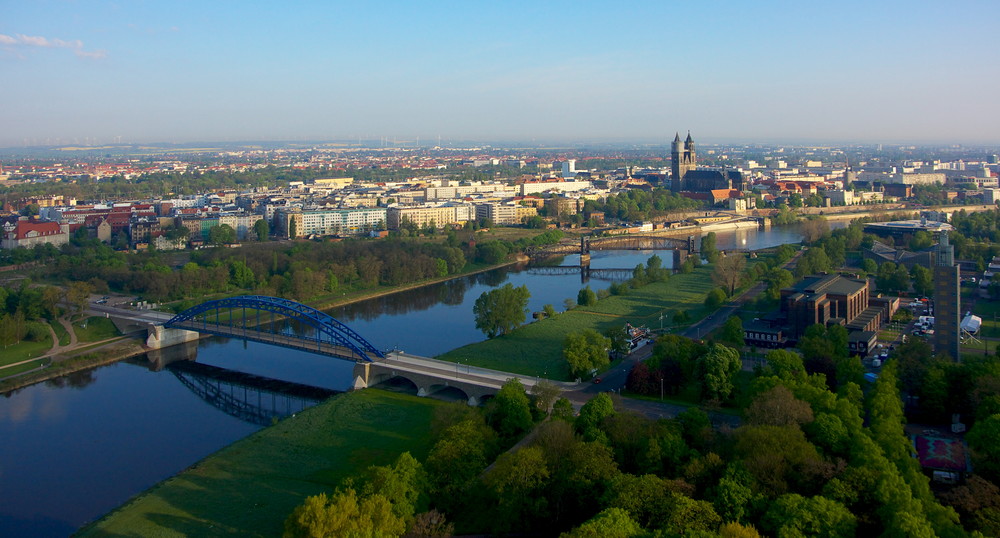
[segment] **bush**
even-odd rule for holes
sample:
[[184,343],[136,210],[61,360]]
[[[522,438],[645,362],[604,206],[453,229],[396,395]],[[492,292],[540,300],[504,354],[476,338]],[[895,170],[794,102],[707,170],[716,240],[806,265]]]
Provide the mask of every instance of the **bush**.
[[612,283],[608,290],[610,294],[615,296],[626,295],[630,289],[628,284],[623,282],[624,283]]
[[36,322],[30,322],[27,326],[27,331],[25,337],[26,340],[34,342],[40,342],[45,340],[50,335],[48,328],[44,324]]
[[726,293],[720,288],[713,288],[707,295],[703,304],[708,308],[716,308],[722,305],[726,298]]

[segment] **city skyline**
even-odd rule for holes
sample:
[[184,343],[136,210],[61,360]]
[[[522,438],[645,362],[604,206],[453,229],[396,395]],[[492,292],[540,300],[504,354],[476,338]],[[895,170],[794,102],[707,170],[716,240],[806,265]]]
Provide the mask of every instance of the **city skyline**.
[[735,141],[988,144],[1000,142],[991,122],[1000,109],[991,92],[1000,80],[989,34],[972,23],[1000,20],[1000,5],[985,2],[935,3],[839,3],[835,6],[776,2],[747,5],[723,2],[713,10],[700,5],[643,2],[624,6],[607,3],[507,3],[500,6],[465,4],[416,6],[399,2],[372,6],[313,3],[246,7],[237,3],[116,3],[83,1],[10,4],[0,27],[0,60],[8,79],[0,94],[9,106],[0,109],[0,146],[260,140],[413,139],[613,141],[665,143],[690,129],[699,139]]

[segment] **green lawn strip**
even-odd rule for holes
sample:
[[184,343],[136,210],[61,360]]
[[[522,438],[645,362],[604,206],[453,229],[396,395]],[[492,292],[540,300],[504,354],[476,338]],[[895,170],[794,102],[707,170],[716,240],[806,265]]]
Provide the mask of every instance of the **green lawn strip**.
[[63,325],[58,321],[54,321],[49,324],[53,329],[58,337],[58,341],[60,346],[65,346],[70,344],[71,340],[70,336]]
[[19,374],[33,370],[50,363],[51,359],[47,358],[43,358],[41,359],[36,359],[16,366],[0,367],[0,379],[18,375]]
[[121,335],[112,321],[107,318],[94,316],[73,324],[79,342],[87,343],[101,341]]
[[442,402],[403,394],[369,389],[339,396],[224,448],[176,476],[162,482],[82,531],[82,536],[203,536],[210,535],[281,536],[284,519],[308,496],[331,491],[345,478],[357,475],[369,466],[390,464],[403,452],[409,451],[421,462],[432,447],[427,433],[433,412]]
[[[52,339],[47,328],[42,331],[37,331],[38,334],[44,334],[45,336],[42,340],[37,342],[25,340],[0,349],[0,366],[6,365],[22,361],[45,354],[52,346]],[[37,322],[28,322],[31,323],[39,323]]]
[[579,307],[551,318],[524,325],[508,335],[465,346],[438,356],[438,359],[533,376],[546,376],[553,379],[570,380],[569,370],[561,356],[563,344],[567,334],[589,328],[603,333],[608,328],[623,325],[626,321],[636,326],[645,324],[651,328],[658,328],[660,312],[672,316],[676,310],[686,310],[695,319],[705,314],[703,304],[704,297],[712,287],[709,269],[701,268],[691,273],[674,275],[666,282],[649,284],[622,296],[611,296],[590,307]]

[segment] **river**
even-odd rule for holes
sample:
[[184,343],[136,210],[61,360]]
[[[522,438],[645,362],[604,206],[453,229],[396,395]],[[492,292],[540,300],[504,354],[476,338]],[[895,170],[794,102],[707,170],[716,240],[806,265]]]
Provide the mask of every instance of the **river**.
[[[141,357],[27,387],[0,398],[0,532],[1,536],[64,536],[122,504],[126,500],[262,426],[247,420],[246,409],[231,402],[235,392],[244,397],[248,391],[244,385],[216,387],[218,380],[210,376],[193,378],[169,368],[158,371]],[[542,275],[520,268],[504,268],[377,298],[328,311],[381,349],[397,348],[428,357],[484,339],[474,325],[472,305],[482,292],[503,284],[526,285],[531,293],[529,308],[536,312],[548,303],[562,311],[565,298],[575,299],[582,284],[580,274]],[[283,380],[342,390],[349,389],[353,363],[266,345],[212,337],[197,343],[197,362]],[[802,240],[796,228],[716,232],[718,249],[759,249]],[[591,268],[632,268],[650,258],[651,251],[600,251],[592,254]],[[303,406],[298,400],[289,408],[285,397],[251,392],[247,400],[284,403],[278,411],[293,412]],[[588,284],[595,290],[608,287],[609,282],[591,280]],[[672,253],[665,251],[658,253],[668,267]],[[578,263],[578,256],[566,256],[563,265]]]

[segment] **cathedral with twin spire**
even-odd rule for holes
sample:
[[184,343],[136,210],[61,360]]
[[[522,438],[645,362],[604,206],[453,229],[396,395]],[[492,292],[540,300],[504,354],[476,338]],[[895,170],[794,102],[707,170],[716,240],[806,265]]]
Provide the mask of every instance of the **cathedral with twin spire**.
[[697,170],[696,147],[689,131],[686,140],[682,141],[678,132],[672,144],[671,159],[671,190],[675,192],[703,192],[721,189],[744,190],[744,179],[741,172],[734,170],[717,170],[709,169]]

